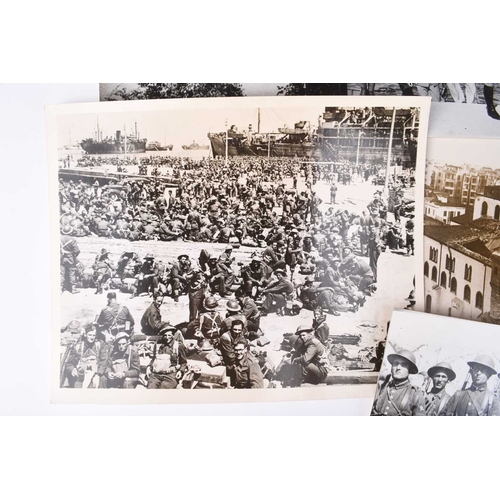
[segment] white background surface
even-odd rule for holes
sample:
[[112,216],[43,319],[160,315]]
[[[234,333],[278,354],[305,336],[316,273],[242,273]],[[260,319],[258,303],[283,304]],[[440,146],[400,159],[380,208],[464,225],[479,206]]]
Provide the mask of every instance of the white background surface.
[[21,85],[0,85],[2,160],[0,190],[1,231],[3,243],[0,247],[3,274],[0,305],[3,319],[2,352],[12,354],[3,355],[3,361],[0,365],[0,415],[368,415],[371,407],[371,399],[276,403],[207,405],[140,405],[133,406],[51,405],[49,401],[50,374],[49,369],[50,345],[50,307],[48,201],[44,105],[98,101],[98,84],[33,84]]

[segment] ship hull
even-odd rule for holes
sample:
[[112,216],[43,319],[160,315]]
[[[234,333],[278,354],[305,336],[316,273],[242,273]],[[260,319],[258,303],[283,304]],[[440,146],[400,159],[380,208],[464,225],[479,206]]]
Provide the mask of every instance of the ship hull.
[[[234,144],[230,143],[228,149],[228,156],[256,156],[291,157],[307,157],[309,158],[314,156],[315,146],[311,143],[298,144],[286,143],[272,143],[270,147],[266,144],[253,144],[249,145],[245,143],[241,144]],[[225,156],[226,152],[225,140],[220,136],[216,136],[209,134],[212,150],[214,156]]]
[[99,142],[91,140],[84,140],[81,144],[82,149],[88,154],[113,154],[136,153],[142,153],[146,151],[146,141],[127,141],[126,146],[126,152],[125,149],[125,143],[117,141],[109,142]]

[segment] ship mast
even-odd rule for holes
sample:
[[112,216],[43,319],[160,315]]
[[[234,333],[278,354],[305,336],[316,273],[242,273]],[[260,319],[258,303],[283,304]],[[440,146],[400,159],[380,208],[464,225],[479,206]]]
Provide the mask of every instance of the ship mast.
[[258,108],[258,122],[257,133],[260,134],[260,108]]
[[126,125],[124,125],[124,154],[126,154],[127,150],[127,144]]
[[391,125],[388,152],[386,171],[384,190],[384,193],[387,193],[388,188],[389,174],[389,173],[391,162],[392,146],[394,129],[396,112],[396,108],[394,106],[393,111]]
[[100,134],[99,125],[98,116],[97,119],[97,142],[101,141],[100,140]]
[[225,166],[227,166],[228,162],[228,124],[227,119],[226,117],[225,126],[226,131],[225,150]]

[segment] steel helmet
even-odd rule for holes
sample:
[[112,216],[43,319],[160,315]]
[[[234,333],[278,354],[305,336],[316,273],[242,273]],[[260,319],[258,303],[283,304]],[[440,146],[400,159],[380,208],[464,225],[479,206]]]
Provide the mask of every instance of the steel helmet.
[[203,305],[205,309],[215,309],[218,305],[218,301],[212,296],[210,296],[204,299]]
[[446,362],[440,362],[435,365],[429,369],[427,373],[432,378],[436,373],[441,372],[445,372],[447,375],[449,380],[452,381],[456,378],[456,374],[453,370],[450,364]]
[[403,349],[398,352],[393,354],[388,354],[387,358],[390,364],[392,365],[396,359],[400,358],[410,363],[410,368],[409,370],[410,374],[418,374],[418,368],[416,364],[416,360],[414,355],[410,350]]
[[482,367],[486,367],[490,372],[490,376],[494,374],[497,374],[494,361],[492,357],[488,355],[479,355],[472,361],[467,362],[468,365],[473,369],[474,365],[478,365]]
[[226,307],[228,311],[237,312],[241,311],[241,307],[237,301],[235,300],[229,300],[226,305]]

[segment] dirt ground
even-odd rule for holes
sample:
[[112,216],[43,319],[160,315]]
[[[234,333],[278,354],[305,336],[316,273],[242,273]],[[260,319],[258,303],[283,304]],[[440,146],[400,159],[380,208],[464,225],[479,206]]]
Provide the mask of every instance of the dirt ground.
[[[349,357],[356,358],[359,352],[365,348],[374,348],[377,342],[386,337],[386,326],[394,308],[403,308],[408,304],[404,299],[410,293],[414,272],[413,257],[408,257],[402,252],[392,252],[388,250],[379,258],[377,290],[356,313],[348,312],[337,316],[327,315],[327,322],[333,335],[349,334],[361,336],[358,346],[345,345]],[[141,257],[150,252],[158,259],[166,262],[173,261],[182,253],[188,254],[192,260],[196,261],[202,248],[207,248],[217,254],[221,253],[225,245],[190,242],[182,242],[140,241],[131,243],[123,240],[92,236],[77,239],[81,251],[80,259],[86,267],[91,267],[95,257],[103,247],[111,253],[110,257],[115,263],[123,251],[136,251]],[[303,309],[298,316],[279,316],[271,314],[261,319],[261,328],[270,343],[262,349],[277,366],[286,352],[280,350],[283,334],[295,332],[299,325],[312,325],[313,312]],[[84,324],[95,320],[101,309],[106,306],[106,295],[96,295],[94,289],[83,289],[78,295],[72,295],[67,292],[62,294],[61,327],[76,319]],[[359,181],[347,186],[339,185],[338,190],[336,207],[346,208],[359,214],[365,208],[373,193],[378,187]],[[188,296],[181,296],[176,304],[170,297],[166,297],[161,310],[163,319],[175,324],[188,321]],[[145,310],[151,303],[151,297],[145,296],[133,298],[128,294],[117,292],[118,302],[128,307],[136,323],[135,333],[140,333],[140,320]],[[247,264],[254,248],[242,247],[233,251],[237,263]],[[319,182],[314,188],[324,201],[323,210],[330,208],[328,185]],[[299,282],[303,281],[304,276],[296,275],[293,279]],[[220,305],[222,310],[226,301],[221,300]],[[234,267],[238,273],[238,265]]]

